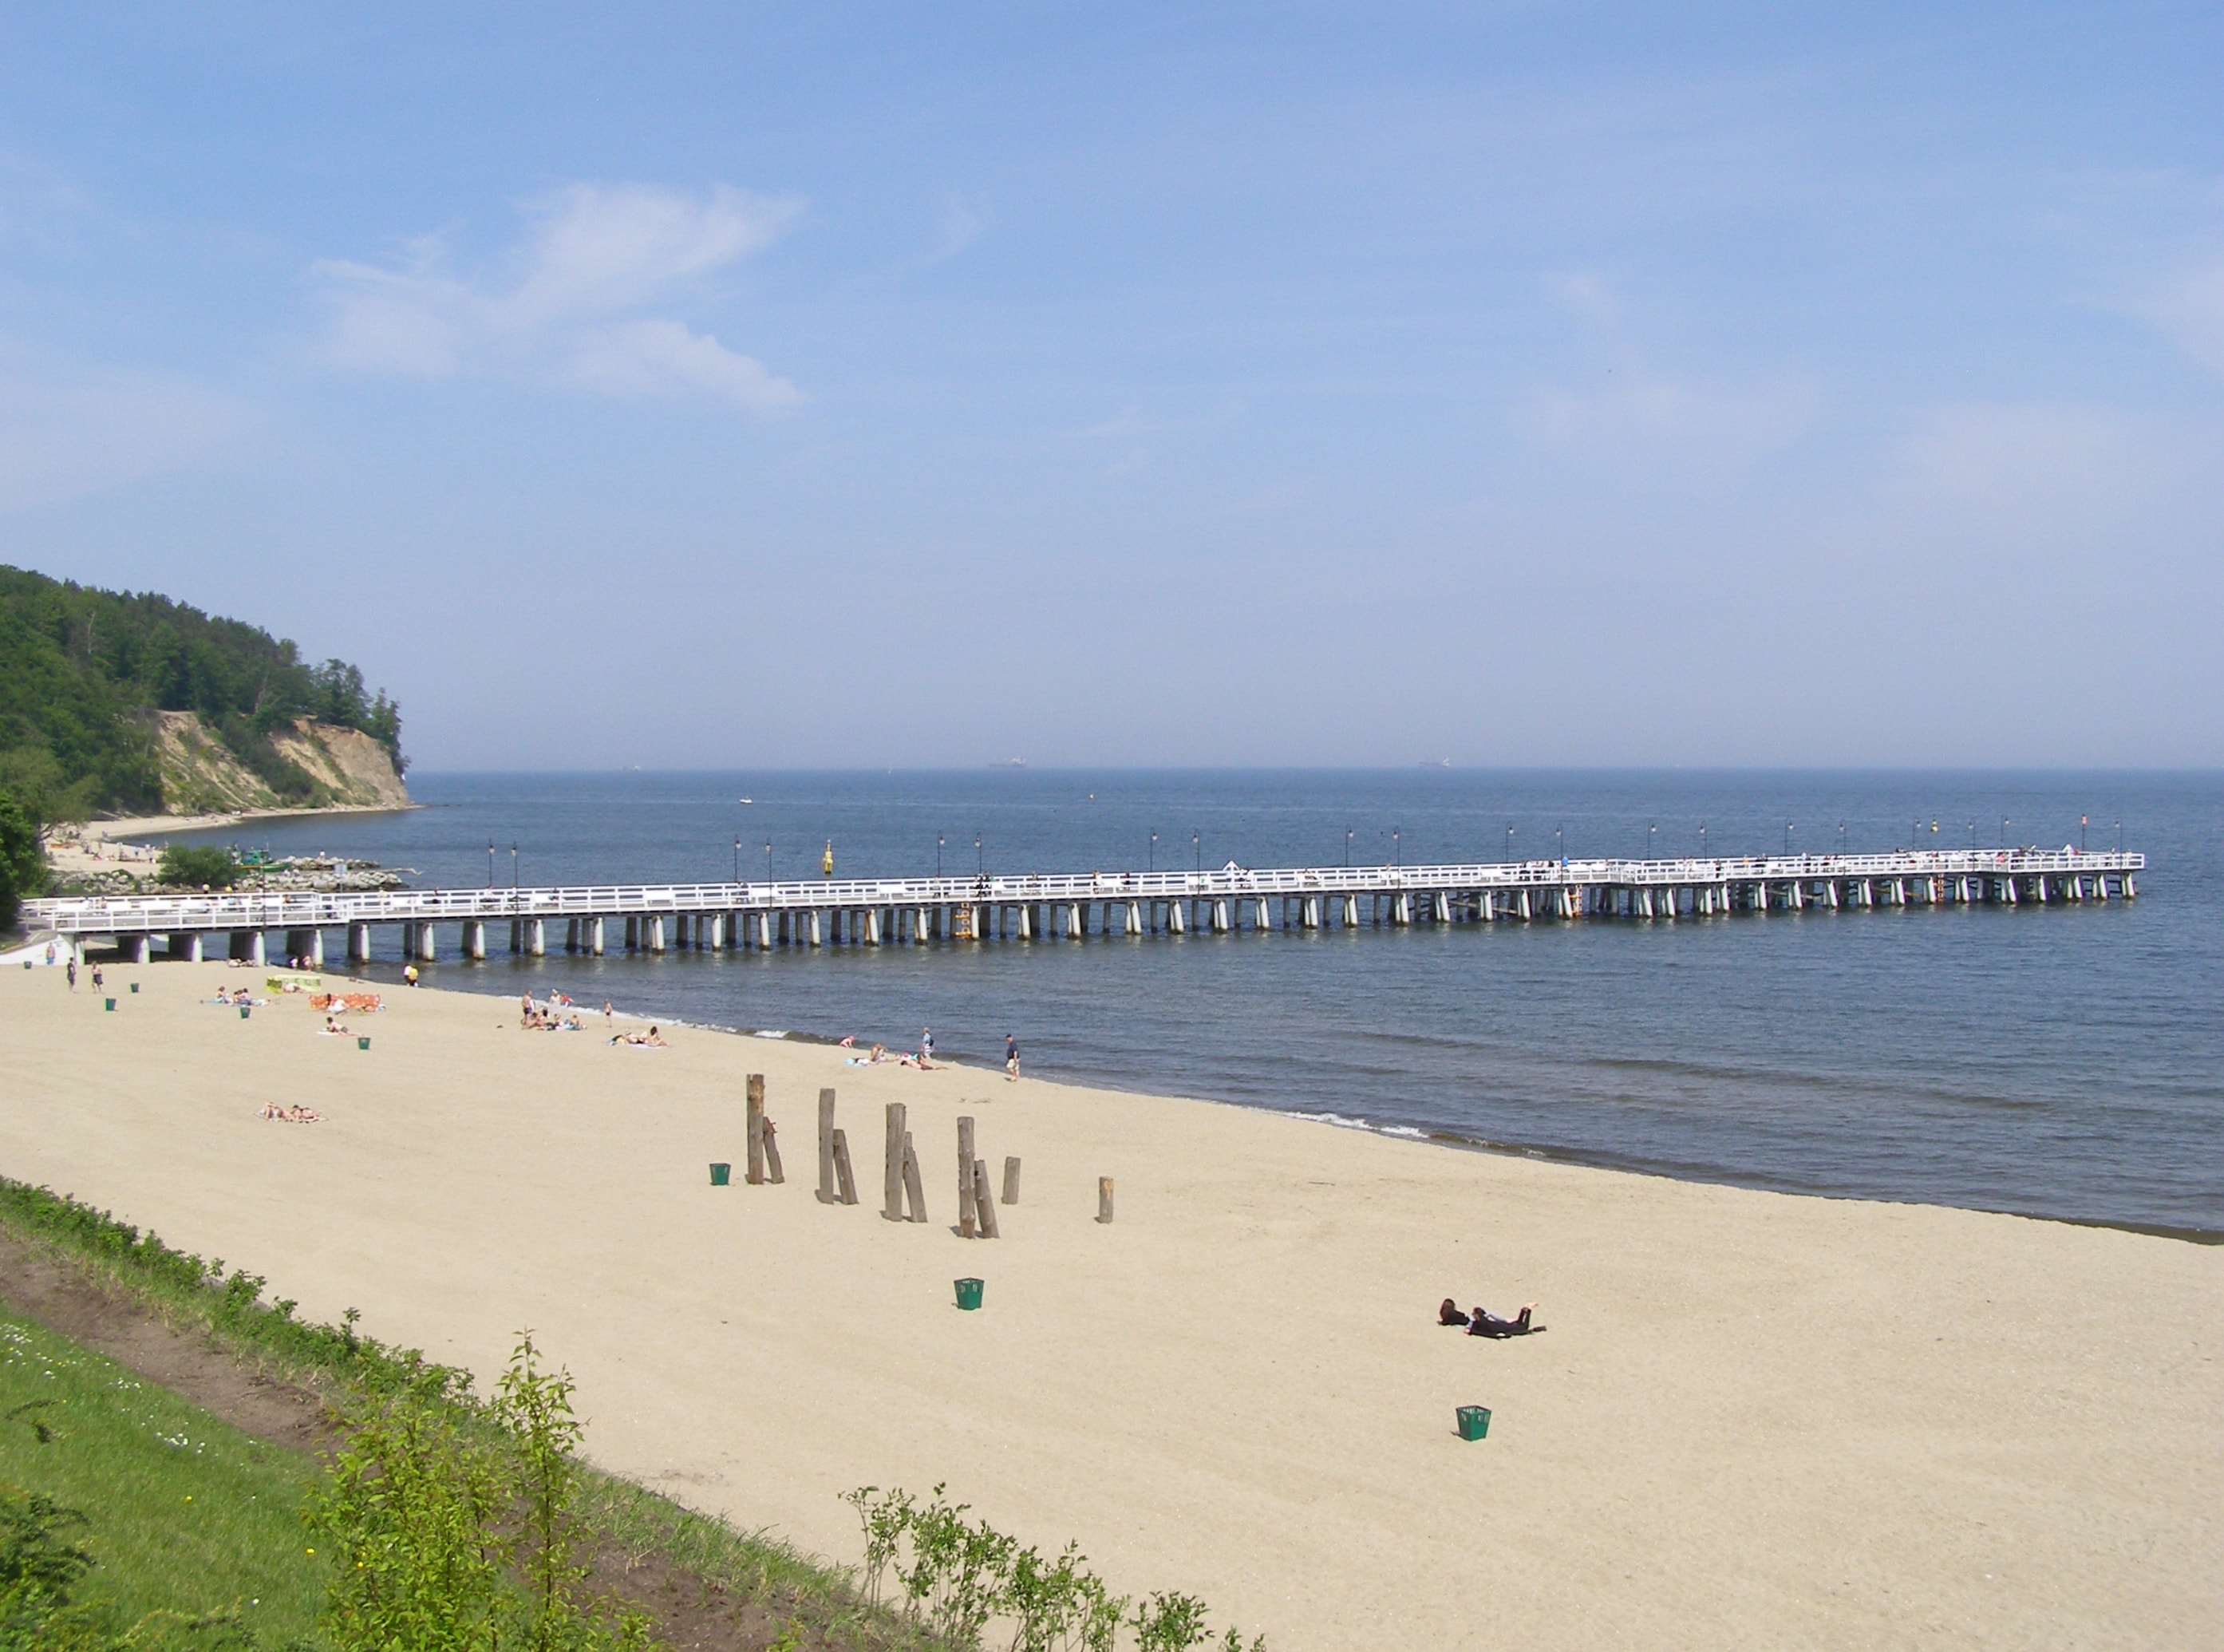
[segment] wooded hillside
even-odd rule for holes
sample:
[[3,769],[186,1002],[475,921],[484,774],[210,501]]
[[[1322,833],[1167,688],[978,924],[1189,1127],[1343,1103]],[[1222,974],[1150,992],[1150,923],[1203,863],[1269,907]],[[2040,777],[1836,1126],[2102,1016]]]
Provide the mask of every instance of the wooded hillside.
[[401,770],[399,709],[382,690],[368,695],[360,669],[339,659],[313,665],[302,660],[296,644],[243,621],[216,617],[156,593],[110,592],[0,565],[0,787],[41,821],[86,818],[98,813],[156,812],[164,806],[155,712],[187,711],[281,802],[306,806],[322,801],[328,787],[286,756],[274,738],[303,718],[363,731],[384,746]]

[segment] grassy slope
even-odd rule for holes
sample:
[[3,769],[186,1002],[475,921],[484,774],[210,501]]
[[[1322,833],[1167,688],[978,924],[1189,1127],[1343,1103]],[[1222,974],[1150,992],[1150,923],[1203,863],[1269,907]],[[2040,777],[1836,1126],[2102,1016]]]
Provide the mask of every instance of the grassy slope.
[[265,1647],[312,1638],[326,1575],[301,1522],[300,1505],[315,1472],[307,1459],[255,1440],[185,1401],[60,1336],[0,1310],[0,1477],[91,1516],[91,1525],[75,1539],[100,1560],[79,1595],[113,1600],[128,1623],[162,1608],[196,1614],[237,1607]]

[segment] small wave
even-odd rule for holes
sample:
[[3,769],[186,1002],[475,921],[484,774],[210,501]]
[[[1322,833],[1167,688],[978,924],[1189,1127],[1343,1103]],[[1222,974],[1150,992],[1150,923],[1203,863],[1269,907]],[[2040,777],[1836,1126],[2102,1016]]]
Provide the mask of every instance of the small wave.
[[1286,1117],[1328,1124],[1338,1128],[1365,1130],[1374,1129],[1364,1117],[1355,1117],[1328,1111],[1310,1111],[1299,1110],[1274,1110]]
[[786,1029],[759,1029],[752,1032],[751,1036],[765,1039],[787,1039],[791,1035]]

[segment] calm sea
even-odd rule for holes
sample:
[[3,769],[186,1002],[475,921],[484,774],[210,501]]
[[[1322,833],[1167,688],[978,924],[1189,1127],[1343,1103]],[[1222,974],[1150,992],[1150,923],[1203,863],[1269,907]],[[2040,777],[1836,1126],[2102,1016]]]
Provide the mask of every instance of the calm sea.
[[413,774],[414,813],[255,823],[244,841],[286,853],[339,849],[410,870],[419,886],[658,881],[815,876],[830,843],[841,875],[1287,864],[1808,850],[2119,842],[2151,857],[2136,904],[1770,915],[1646,925],[1592,921],[1035,943],[514,959],[436,965],[435,982],[514,992],[528,986],[681,1021],[914,1045],[928,1024],[942,1053],[993,1064],[1013,1031],[1032,1073],[1116,1087],[1200,1095],[1464,1143],[1773,1189],[1937,1203],[2224,1236],[2224,781],[2218,775],[1395,771],[1074,772],[1003,769],[938,773]]

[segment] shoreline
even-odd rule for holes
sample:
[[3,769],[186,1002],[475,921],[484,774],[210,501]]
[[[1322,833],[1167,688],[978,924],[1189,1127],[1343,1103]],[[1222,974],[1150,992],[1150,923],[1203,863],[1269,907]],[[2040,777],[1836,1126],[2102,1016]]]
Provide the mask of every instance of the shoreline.
[[[860,1540],[837,1495],[854,1485],[949,1486],[1000,1529],[1053,1548],[1074,1538],[1115,1587],[1181,1587],[1280,1649],[1471,1643],[1478,1598],[1540,1644],[2190,1644],[2224,1608],[2224,1566],[2206,1534],[2224,1452],[2224,1251],[2130,1233],[1959,1210],[1751,1191],[1343,1130],[1242,1104],[1005,1079],[995,1067],[849,1068],[840,1046],[702,1030],[660,1017],[673,1047],[652,1051],[517,1031],[514,997],[443,988],[389,990],[362,1053],[289,998],[240,1018],[197,1002],[241,975],[214,964],[115,970],[143,984],[111,1014],[43,971],[0,972],[0,1172],[86,1198],[188,1250],[242,1262],[319,1321],[359,1307],[372,1333],[485,1372],[527,1324],[578,1377],[593,1460],[705,1510],[852,1562]],[[981,1157],[1021,1156],[1025,1193],[989,1243],[956,1237],[949,1146],[960,1113],[978,1120]],[[875,1209],[882,1101],[904,1101],[926,1180],[929,1224],[886,1223]],[[830,1086],[853,1146],[862,1209],[813,1199],[812,1104]],[[788,1164],[784,1186],[742,1187],[742,1078],[761,1071]],[[1504,1313],[1534,1300],[1550,1334],[1494,1344],[1432,1325],[1446,1290]],[[263,1099],[313,1100],[325,1123],[286,1126],[253,1116]],[[1488,1440],[1460,1441],[1450,1412],[1466,1402],[1494,1408]],[[989,1280],[982,1313],[951,1307],[956,1275]],[[1116,1180],[1117,1221],[1095,1222],[1100,1175]],[[735,1187],[709,1187],[705,1160],[736,1161]]]
[[109,818],[79,823],[77,829],[80,837],[103,842],[132,841],[148,837],[178,832],[214,830],[256,820],[397,813],[414,811],[428,806],[414,801],[405,804],[341,805],[315,807],[250,810],[189,816],[163,815]]

